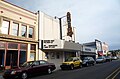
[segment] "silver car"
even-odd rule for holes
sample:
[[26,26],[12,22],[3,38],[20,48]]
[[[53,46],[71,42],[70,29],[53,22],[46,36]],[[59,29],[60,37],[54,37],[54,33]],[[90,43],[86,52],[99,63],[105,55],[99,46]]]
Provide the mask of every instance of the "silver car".
[[102,63],[106,61],[106,58],[103,56],[101,56],[96,59],[96,63]]

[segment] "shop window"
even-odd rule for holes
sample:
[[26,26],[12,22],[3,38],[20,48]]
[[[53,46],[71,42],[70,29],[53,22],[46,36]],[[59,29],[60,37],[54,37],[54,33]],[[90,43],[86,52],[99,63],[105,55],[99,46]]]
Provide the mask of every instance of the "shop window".
[[0,33],[5,34],[9,34],[10,21],[4,20],[3,19],[2,26],[0,32]]
[[19,24],[17,23],[13,23],[12,30],[12,34],[10,35],[18,36],[18,30]]
[[18,49],[18,44],[16,43],[8,43],[8,49]]
[[34,29],[30,27],[29,30],[29,38],[33,38],[34,30]]
[[27,26],[23,25],[21,27],[21,35],[22,37],[26,37],[27,31]]
[[27,58],[27,54],[26,53],[28,52],[21,50],[20,53],[20,63],[19,61],[20,67],[25,61],[26,63]]
[[59,59],[60,59],[60,53],[56,53],[56,58]]
[[49,59],[48,52],[45,52],[45,59]]
[[5,50],[0,50],[0,65],[4,66],[4,58]]
[[20,44],[20,58],[19,61],[20,59],[19,65],[21,66],[25,61],[26,63],[27,57],[27,44]]
[[31,52],[30,54],[30,58],[33,62],[35,59],[35,52]]
[[35,60],[36,58],[36,45],[35,44],[31,44],[30,53],[30,58],[31,60]]
[[5,47],[5,43],[1,42],[0,43],[0,49],[6,48]]
[[52,52],[51,55],[51,59],[55,59],[55,53]]
[[36,45],[35,44],[31,44],[31,50],[35,50],[34,51],[36,50]]
[[27,44],[20,44],[20,50],[26,50],[27,48]]

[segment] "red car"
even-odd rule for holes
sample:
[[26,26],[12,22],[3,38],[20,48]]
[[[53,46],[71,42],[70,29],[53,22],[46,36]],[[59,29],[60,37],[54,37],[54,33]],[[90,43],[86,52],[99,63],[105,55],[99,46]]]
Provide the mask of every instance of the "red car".
[[53,70],[57,69],[56,68],[54,64],[53,63],[49,63],[49,62],[42,60],[38,60],[40,61],[33,61],[25,62],[21,67],[13,69],[6,70],[3,75],[4,78],[7,79],[11,79],[9,78],[14,79],[14,78],[23,79],[28,79],[29,76],[30,78],[30,76],[42,73],[46,73],[45,72],[49,74],[51,74]]

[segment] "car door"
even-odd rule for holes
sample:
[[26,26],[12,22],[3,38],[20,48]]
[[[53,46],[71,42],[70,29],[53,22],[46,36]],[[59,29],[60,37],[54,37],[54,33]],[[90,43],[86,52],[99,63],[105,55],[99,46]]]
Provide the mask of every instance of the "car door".
[[38,61],[34,61],[32,65],[28,68],[28,73],[31,75],[37,74],[39,71],[38,72],[39,65],[40,65]]
[[89,59],[90,64],[94,63],[93,62],[92,58],[90,56]]
[[42,60],[41,59],[39,69],[40,71],[39,72],[43,73],[47,71],[48,70],[48,66],[49,66],[47,62]]
[[78,67],[80,63],[79,59],[78,58],[74,58],[74,61],[75,67]]
[[[32,65],[28,66],[30,67],[27,67],[27,72],[31,75],[33,75],[39,72],[38,71],[37,69],[39,65],[39,62],[35,61],[28,63]],[[33,64],[31,64],[31,63],[32,63]]]

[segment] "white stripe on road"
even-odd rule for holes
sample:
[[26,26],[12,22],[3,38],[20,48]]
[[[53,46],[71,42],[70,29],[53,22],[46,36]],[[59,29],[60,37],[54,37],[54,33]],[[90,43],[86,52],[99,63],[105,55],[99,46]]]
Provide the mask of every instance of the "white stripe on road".
[[[113,72],[106,78],[104,79],[108,79],[115,73],[120,69],[120,67],[118,68]],[[112,79],[114,79],[113,77]],[[116,76],[115,75],[115,77],[116,77]]]
[[112,79],[116,79],[115,78],[120,72],[119,70],[113,77]]

